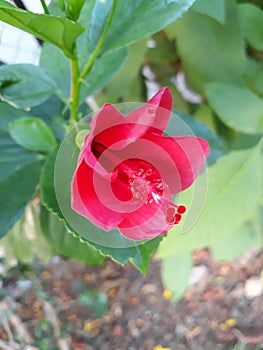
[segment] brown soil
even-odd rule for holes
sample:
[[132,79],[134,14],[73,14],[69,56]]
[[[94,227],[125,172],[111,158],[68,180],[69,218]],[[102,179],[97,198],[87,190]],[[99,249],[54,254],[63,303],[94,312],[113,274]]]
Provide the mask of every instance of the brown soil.
[[[66,260],[56,257],[52,259],[48,265],[36,264],[32,270],[22,273],[16,270],[10,271],[3,281],[0,305],[0,349],[18,349],[33,350],[39,349],[58,350],[159,350],[163,349],[182,350],[190,349],[201,350],[263,349],[263,303],[262,296],[248,298],[244,292],[244,283],[252,276],[260,276],[263,265],[263,253],[248,253],[241,258],[232,262],[216,262],[212,260],[208,251],[204,249],[193,252],[193,264],[206,266],[209,272],[206,278],[188,289],[181,300],[176,303],[171,303],[169,291],[165,290],[160,277],[160,261],[152,260],[147,276],[143,277],[132,265],[121,267],[109,260],[101,266],[86,266],[71,260]],[[87,289],[107,294],[108,298],[108,312],[101,318],[95,315],[87,305],[80,304],[77,297]]]

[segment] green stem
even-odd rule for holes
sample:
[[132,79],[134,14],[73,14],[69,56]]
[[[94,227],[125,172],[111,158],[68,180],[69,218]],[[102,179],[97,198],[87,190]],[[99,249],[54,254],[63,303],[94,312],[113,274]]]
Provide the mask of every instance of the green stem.
[[80,87],[79,76],[78,59],[76,58],[70,60],[71,74],[71,91],[70,95],[71,105],[71,115],[70,120],[71,118],[71,124],[78,120],[78,114],[77,116],[79,100]]
[[117,0],[113,0],[113,4],[111,10],[104,28],[99,40],[87,63],[83,69],[80,75],[80,80],[83,80],[87,74],[88,74],[91,69],[94,62],[106,38],[106,36],[110,27],[115,11],[117,3]]
[[71,106],[70,127],[74,126],[75,122],[78,121],[78,107],[79,103],[80,87],[83,80],[88,73],[91,69],[97,56],[98,56],[100,50],[104,42],[112,21],[116,8],[117,0],[113,0],[113,4],[105,26],[98,42],[87,63],[80,74],[79,70],[78,59],[76,58],[70,60],[71,74],[71,85],[70,102]]
[[50,13],[47,6],[45,2],[45,0],[40,0],[45,14],[49,15]]

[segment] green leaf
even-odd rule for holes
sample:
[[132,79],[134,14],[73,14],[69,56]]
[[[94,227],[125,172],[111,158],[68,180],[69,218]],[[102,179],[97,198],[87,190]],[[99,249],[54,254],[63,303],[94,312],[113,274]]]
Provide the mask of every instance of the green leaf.
[[[57,0],[57,2],[60,7],[62,11],[65,11],[65,4],[64,0]],[[52,1],[50,5],[56,3],[55,1]]]
[[[262,199],[262,159],[261,155],[262,145],[261,141],[256,147],[248,150],[233,152],[218,159],[217,162],[208,168],[208,184],[206,173],[202,173],[191,188],[183,192],[180,198],[180,202],[186,205],[188,212],[185,216],[181,225],[174,228],[169,232],[167,238],[162,241],[159,248],[157,256],[164,257],[178,253],[183,253],[204,246],[214,246],[240,227],[244,221],[254,218],[259,204]],[[206,204],[203,209],[202,204]]]
[[[166,1],[152,0],[136,0],[132,1],[117,1],[117,6],[111,26],[102,49],[102,52],[114,50],[128,45],[138,40],[146,37],[154,33],[159,31],[178,18],[193,4],[194,0],[170,0]],[[100,9],[98,6],[98,10],[92,14],[95,20],[101,17]],[[104,17],[102,20],[102,27],[105,23]],[[110,6],[111,2],[107,2],[107,6]]]
[[163,237],[157,237],[142,244],[133,247],[123,248],[116,248],[103,246],[95,244],[95,246],[100,252],[114,260],[116,262],[124,266],[129,260],[144,276],[147,272],[151,257],[152,253],[158,248],[159,244]]
[[[63,52],[50,43],[46,42],[43,46],[41,51],[40,62],[40,66],[44,69],[46,73],[54,79],[57,85],[65,96],[68,97],[70,94],[70,86],[71,82],[70,73],[70,68],[68,60],[63,53]],[[52,59],[49,58],[52,57]]]
[[74,21],[76,21],[78,18],[80,14],[82,7],[84,4],[85,0],[66,0],[67,8],[66,7],[67,12],[67,16]]
[[245,79],[249,88],[254,92],[262,96],[263,96],[263,62],[258,62],[252,59],[248,60],[247,60],[245,76]]
[[192,9],[197,12],[208,16],[213,18],[219,22],[224,23],[225,17],[225,0],[209,0],[211,1],[203,0],[196,0],[191,8]]
[[20,217],[22,214],[26,205],[30,200],[35,192],[39,180],[40,172],[40,165],[36,156],[27,152],[23,149],[17,146],[9,136],[7,133],[0,131],[0,199],[1,197],[0,206],[0,237],[4,236]]
[[41,226],[43,233],[43,235],[55,254],[58,254],[65,257],[77,260],[89,265],[102,264],[105,258],[102,254],[86,241],[80,239],[80,236],[72,234],[66,227],[64,221],[60,219],[55,215],[43,207],[42,206],[40,215],[41,221]]
[[145,275],[147,272],[151,257],[152,253],[157,249],[163,237],[160,237],[160,236],[145,243],[135,247],[136,253],[129,259],[134,266],[136,267]]
[[212,108],[207,104],[203,103],[204,104],[199,105],[195,111],[193,115],[193,117],[197,122],[205,124],[209,129],[215,132],[216,130],[216,122]]
[[205,86],[206,95],[209,102],[212,107],[221,120],[228,126],[233,129],[244,133],[258,134],[263,132],[263,100],[245,88],[239,87],[232,85],[221,83],[212,83]]
[[205,125],[201,123],[196,121],[189,116],[181,112],[173,110],[175,111],[171,116],[167,127],[165,131],[166,134],[171,136],[173,135],[177,136],[190,135],[203,138],[208,141],[210,148],[210,153],[207,159],[207,163],[210,165],[216,161],[216,159],[223,155],[226,151],[226,146],[221,138],[211,130]]
[[103,317],[103,316],[108,310],[108,298],[106,294],[93,291],[89,290],[86,290],[79,295],[78,300],[79,303],[90,307],[92,312],[98,317]]
[[58,148],[54,150],[53,150],[47,159],[42,171],[40,181],[40,191],[41,201],[44,206],[49,210],[56,214],[59,218],[63,218],[63,216],[59,207],[56,196],[54,185],[54,171],[57,154],[58,152]]
[[56,116],[60,116],[61,120],[65,122],[69,116],[69,113],[66,106],[65,105],[57,95],[51,95],[45,102],[30,109],[30,115],[34,115],[33,116],[43,120],[44,121],[49,125],[51,125],[53,117]]
[[214,80],[228,82],[237,84],[241,82],[241,77],[245,69],[245,49],[243,40],[239,26],[239,20],[237,10],[237,6],[233,0],[226,1],[226,17],[224,25],[209,17],[190,10],[182,18],[175,22],[176,33],[176,43],[180,59],[182,61],[187,80],[191,87],[203,94],[203,85]]
[[1,246],[4,251],[4,256],[8,263],[14,264],[14,259],[21,262],[26,263],[32,262],[32,258],[36,256],[43,261],[47,263],[50,258],[54,255],[54,252],[46,241],[41,231],[38,207],[31,204],[26,207],[24,214],[8,233],[1,241]]
[[167,27],[165,30],[154,34],[151,38],[154,44],[154,47],[149,47],[144,58],[144,62],[148,62],[147,63],[155,76],[155,80],[161,86],[165,86],[169,88],[173,96],[174,106],[179,110],[187,113],[189,110],[189,105],[184,99],[172,81],[174,80],[170,78],[175,76],[175,62],[178,57],[176,52],[175,54],[175,45],[174,38],[170,39],[167,34]]
[[228,146],[230,150],[239,150],[251,148],[256,146],[259,142],[262,137],[262,135],[258,134],[246,134],[235,132],[233,132],[231,138],[227,140],[228,142]]
[[7,132],[9,132],[9,124],[16,119],[23,117],[28,117],[29,115],[29,113],[23,110],[20,110],[13,107],[6,103],[2,102],[0,102],[0,130]]
[[261,234],[260,230],[256,230],[252,222],[248,222],[242,224],[239,228],[235,230],[223,240],[214,244],[211,248],[213,256],[216,260],[231,260],[239,256],[246,251],[249,247],[253,247],[260,248],[261,242]]
[[53,93],[58,89],[53,79],[48,76],[40,67],[29,64],[15,64],[13,65],[4,65],[0,67],[0,100],[4,101],[17,108],[25,108],[38,105],[42,103]]
[[169,256],[162,259],[162,270],[161,268],[163,282],[166,288],[170,290],[173,294],[173,300],[175,301],[179,299],[183,294],[187,288],[189,281],[190,274],[192,266],[192,260],[190,252],[183,254],[178,254]]
[[258,7],[251,4],[238,4],[239,15],[241,26],[242,32],[245,38],[251,46],[258,50],[263,51],[263,11]]
[[27,11],[22,10],[14,6],[3,0],[0,0],[0,20],[29,33],[41,39],[52,43],[62,49],[68,57],[74,57],[74,43],[78,36],[83,33],[84,29],[80,24],[74,23],[68,19],[44,14],[37,14]]
[[65,18],[67,17],[66,10],[64,2],[64,0],[52,0],[48,6],[49,13],[53,16]]
[[21,118],[14,121],[10,123],[10,133],[16,142],[23,147],[31,150],[36,151],[50,152],[54,148],[55,148],[57,144],[52,132],[48,125],[40,119],[32,117],[24,117],[26,118]]

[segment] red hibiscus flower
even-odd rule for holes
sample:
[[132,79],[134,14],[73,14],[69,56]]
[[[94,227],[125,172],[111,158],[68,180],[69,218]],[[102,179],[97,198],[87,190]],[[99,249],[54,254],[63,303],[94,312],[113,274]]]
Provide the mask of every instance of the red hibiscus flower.
[[163,133],[169,120],[172,107],[172,97],[168,88],[162,88],[156,95],[145,104],[123,116],[111,105],[105,105],[92,121],[90,133],[86,136],[84,144],[79,157],[77,168],[72,179],[71,192],[71,203],[72,209],[89,220],[94,224],[106,231],[117,227],[123,236],[133,240],[139,240],[150,239],[165,233],[175,225],[179,223],[186,208],[182,205],[178,206],[173,203],[172,195],[181,192],[191,185],[204,165],[209,149],[208,141],[192,136],[164,136]]

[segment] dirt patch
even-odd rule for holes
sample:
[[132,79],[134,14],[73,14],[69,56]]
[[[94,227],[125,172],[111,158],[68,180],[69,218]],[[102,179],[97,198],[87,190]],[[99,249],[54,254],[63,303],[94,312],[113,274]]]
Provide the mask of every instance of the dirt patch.
[[[160,261],[153,260],[145,278],[130,264],[123,268],[108,260],[101,266],[86,266],[77,262],[54,257],[48,265],[36,264],[29,272],[11,271],[3,281],[1,293],[2,297],[0,305],[1,318],[0,335],[0,349],[43,349],[54,350],[58,349],[95,350],[149,350],[167,348],[179,350],[191,349],[195,350],[256,349],[263,349],[263,304],[261,291],[255,292],[255,284],[250,287],[252,295],[247,294],[248,280],[253,279],[257,281],[260,277],[263,266],[263,252],[257,253],[250,252],[238,260],[220,263],[212,260],[208,251],[204,249],[193,252],[194,266],[201,266],[208,272],[186,291],[182,299],[176,303],[171,303],[169,291],[165,290],[160,277]],[[108,295],[108,310],[104,316],[98,318],[91,306],[80,303],[79,296],[87,290],[92,290]]]

